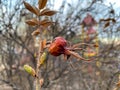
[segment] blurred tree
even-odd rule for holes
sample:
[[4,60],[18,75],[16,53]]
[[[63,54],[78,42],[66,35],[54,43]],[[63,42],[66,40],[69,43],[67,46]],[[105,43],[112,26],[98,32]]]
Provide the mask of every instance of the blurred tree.
[[[46,78],[47,79],[44,85],[42,86],[48,90],[52,90],[56,88],[57,88],[57,90],[93,90],[110,90],[114,87],[114,83],[117,82],[119,71],[118,67],[120,56],[119,58],[120,48],[120,41],[119,37],[120,33],[120,17],[116,12],[114,9],[112,4],[109,5],[111,6],[107,6],[103,3],[106,1],[100,0],[76,0],[76,3],[72,4],[73,3],[69,3],[65,0],[63,0],[57,14],[52,18],[51,19],[56,22],[52,26],[47,29],[49,33],[48,33],[46,37],[51,40],[53,38],[57,36],[63,36],[67,39],[73,43],[81,42],[80,38],[82,30],[81,24],[83,20],[87,13],[89,13],[97,20],[99,29],[97,31],[99,35],[100,49],[99,56],[96,57],[97,60],[93,62],[88,63],[84,62],[77,62],[74,58],[70,58],[71,62],[68,62],[63,61],[63,58],[61,57],[56,58],[51,56],[50,57],[46,66],[45,70],[44,67],[42,72]],[[31,65],[35,66],[35,55],[34,51],[35,51],[34,45],[34,41],[31,35],[31,33],[34,29],[30,27],[26,26],[26,24],[24,24],[24,21],[29,18],[34,16],[24,9],[23,5],[22,0],[16,0],[16,2],[15,2],[11,0],[10,1],[6,0],[0,0],[0,56],[0,78],[10,82],[13,87],[13,88],[25,90],[32,90],[33,88],[33,84],[32,82],[33,78],[31,78],[28,74],[24,73],[23,69],[21,66],[26,63],[30,63]],[[49,0],[48,5],[48,7],[55,8],[55,3],[53,3],[57,0]],[[36,4],[36,2],[32,0],[28,0],[31,4]],[[32,63],[28,62],[32,60]],[[72,65],[70,63],[74,66],[69,66]],[[43,32],[46,33],[48,32]]]

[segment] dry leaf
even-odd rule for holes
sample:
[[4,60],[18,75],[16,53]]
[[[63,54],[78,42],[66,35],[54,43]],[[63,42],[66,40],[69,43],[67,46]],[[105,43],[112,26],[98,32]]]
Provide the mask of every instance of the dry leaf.
[[82,24],[86,26],[87,24],[87,26],[96,24],[97,23],[94,19],[90,14],[87,14],[87,15],[84,19],[82,23],[84,23]]
[[105,28],[109,26],[110,24],[110,22],[107,22],[104,27]]
[[38,17],[39,13],[39,10],[35,7],[32,6],[28,3],[24,1],[23,2],[24,4],[26,9],[27,9],[31,12],[37,15]]
[[97,43],[93,45],[95,47],[99,47],[99,45]]
[[106,19],[100,19],[100,21],[110,21],[112,19],[108,18]]
[[55,22],[52,22],[48,20],[43,20],[40,22],[40,26],[41,25],[44,27],[48,27],[48,26],[53,24]]
[[29,25],[34,26],[39,24],[39,22],[35,17],[34,19],[28,20],[25,22]]
[[104,19],[100,19],[100,23],[102,21],[104,21]]
[[115,23],[117,21],[113,18],[108,18],[106,19],[100,19],[100,21],[104,21],[108,22],[111,21]]
[[43,9],[45,10],[41,11],[40,16],[44,16],[44,15],[48,16],[52,16],[52,15],[56,14],[57,11],[52,10],[48,9]]
[[47,0],[40,0],[38,1],[39,7],[39,9],[43,9],[45,6],[47,2]]
[[116,20],[114,19],[111,20],[113,21],[111,22],[116,23]]
[[40,35],[40,30],[38,29],[34,31],[33,30],[32,35],[37,36],[39,33]]
[[45,19],[39,22],[41,23],[39,24],[43,24],[49,21],[48,19]]
[[39,15],[39,9],[37,7],[33,7],[35,11],[35,13],[38,17]]

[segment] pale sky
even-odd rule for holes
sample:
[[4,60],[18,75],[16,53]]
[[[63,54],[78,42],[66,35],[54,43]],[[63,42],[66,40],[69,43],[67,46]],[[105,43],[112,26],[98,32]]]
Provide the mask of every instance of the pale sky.
[[115,9],[116,8],[120,7],[120,0],[106,0],[106,3],[104,4],[109,5],[109,3],[115,4],[114,5]]
[[[105,5],[111,6],[110,5],[110,3],[114,5],[113,8],[116,9],[120,8],[120,0],[106,0],[104,1]],[[60,5],[61,5],[63,0],[55,0],[55,9],[59,9]],[[77,0],[65,0],[69,3],[72,3],[72,6],[74,2],[75,3]],[[88,2],[92,0],[87,0]],[[73,2],[71,1],[75,1]]]

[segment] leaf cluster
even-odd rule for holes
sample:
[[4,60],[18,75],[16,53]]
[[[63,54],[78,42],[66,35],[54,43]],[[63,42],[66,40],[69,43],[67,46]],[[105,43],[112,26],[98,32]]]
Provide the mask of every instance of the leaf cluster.
[[29,11],[37,16],[37,18],[33,18],[29,20],[26,21],[27,24],[31,26],[38,26],[38,30],[37,28],[32,34],[32,35],[36,35],[35,36],[39,34],[40,34],[40,32],[41,28],[39,27],[45,27],[45,28],[53,24],[53,22],[47,19],[41,20],[40,19],[41,16],[51,16],[57,13],[56,12],[56,11],[48,9],[50,8],[45,8],[46,4],[47,4],[47,0],[38,0],[38,7],[30,5],[30,4],[24,1],[25,2],[23,2],[26,9],[29,10]]

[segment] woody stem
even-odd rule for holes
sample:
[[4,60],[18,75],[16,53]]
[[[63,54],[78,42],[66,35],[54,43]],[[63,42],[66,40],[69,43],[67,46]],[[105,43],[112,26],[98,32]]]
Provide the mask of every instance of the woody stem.
[[[39,41],[40,41],[39,45],[39,49],[38,54],[39,54],[37,59],[37,63],[36,66],[37,64],[36,69],[36,74],[39,78],[36,78],[36,89],[34,90],[40,90],[41,88],[39,81],[40,76],[41,77],[39,74],[40,61],[39,60],[41,56],[42,48],[41,49],[42,45],[42,36],[40,34],[40,38]],[[40,24],[39,22],[38,28],[40,28]],[[37,17],[39,20],[40,22],[40,17]]]

